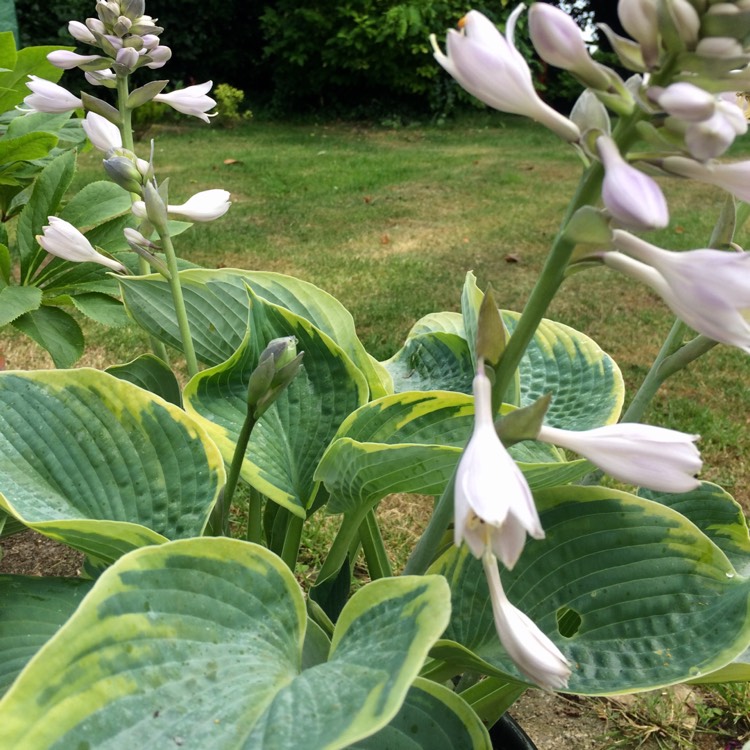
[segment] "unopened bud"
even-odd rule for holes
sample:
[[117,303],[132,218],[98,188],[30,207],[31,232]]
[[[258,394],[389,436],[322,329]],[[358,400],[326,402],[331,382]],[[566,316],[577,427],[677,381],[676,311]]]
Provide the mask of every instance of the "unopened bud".
[[161,236],[166,233],[168,220],[167,207],[157,188],[151,181],[145,183],[143,190],[143,194],[146,216],[156,229]]
[[656,102],[669,114],[689,122],[699,122],[710,118],[714,113],[716,106],[716,100],[712,94],[690,83],[684,82],[676,82],[663,89],[650,89],[648,93],[649,98]]
[[303,353],[296,354],[296,337],[290,336],[272,340],[260,355],[258,367],[251,373],[248,385],[248,405],[253,411],[254,416],[257,420],[274,402],[282,393],[297,374],[301,365]]
[[120,10],[122,14],[132,21],[134,21],[141,16],[142,16],[145,10],[145,0],[120,0]]
[[111,0],[97,0],[96,11],[99,18],[104,25],[111,28],[117,20],[120,14],[120,8],[118,3]]
[[620,0],[617,10],[619,18],[625,31],[640,44],[644,60],[648,66],[654,66],[658,62],[659,52],[658,0]]
[[68,25],[68,32],[78,41],[89,44],[96,44],[96,38],[91,32],[83,23],[76,21],[70,21]]
[[104,169],[113,181],[129,192],[141,195],[143,191],[142,179],[134,163],[129,158],[122,156],[111,156],[103,161]]

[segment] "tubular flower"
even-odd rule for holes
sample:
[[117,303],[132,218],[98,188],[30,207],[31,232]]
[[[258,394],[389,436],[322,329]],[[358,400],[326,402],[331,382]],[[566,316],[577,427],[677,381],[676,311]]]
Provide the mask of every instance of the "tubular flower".
[[59,85],[33,75],[29,75],[29,81],[25,84],[33,92],[24,99],[24,103],[33,111],[55,114],[66,112],[83,107],[81,99],[75,96]]
[[529,12],[529,30],[532,42],[539,56],[546,62],[559,68],[571,71],[589,85],[597,89],[605,89],[609,87],[610,80],[605,69],[594,61],[589,54],[581,30],[569,15],[559,8],[549,4],[537,2],[531,5]]
[[473,382],[475,405],[475,422],[472,436],[460,460],[456,475],[455,496],[454,540],[457,546],[464,540],[474,557],[482,557],[489,547],[508,569],[514,566],[523,548],[527,533],[540,540],[544,535],[531,492],[524,476],[499,439],[494,427],[491,403],[491,385],[481,366]]
[[602,135],[595,142],[605,170],[605,174],[602,187],[602,199],[613,218],[626,228],[643,231],[666,227],[669,221],[669,214],[666,200],[658,184],[651,178],[630,165],[622,157],[614,140],[608,136]]
[[[183,204],[166,206],[170,218],[196,222],[206,222],[214,220],[224,215],[231,205],[229,192],[221,189],[212,189],[196,193]],[[147,218],[145,201],[135,201],[132,206],[132,210],[135,216],[142,219]]]
[[207,95],[212,86],[212,80],[202,84],[194,85],[166,94],[159,94],[154,97],[153,101],[165,103],[181,113],[197,117],[208,123],[211,115],[205,114],[216,105],[216,101]]
[[710,249],[702,249],[680,252],[672,252],[656,247],[635,236],[617,229],[613,233],[613,245],[622,252],[605,252],[602,259],[606,264],[650,286],[660,295],[676,315],[695,330],[716,341],[737,347],[750,354],[750,325],[744,315],[750,308],[750,254],[743,252],[729,252]]
[[521,673],[535,684],[547,690],[563,689],[567,686],[571,671],[568,661],[553,642],[544,634],[532,620],[509,601],[503,589],[495,557],[487,553],[483,558],[483,564],[488,583],[496,629],[502,644]]
[[699,452],[693,443],[700,437],[664,428],[634,423],[621,423],[578,432],[543,426],[537,439],[571,450],[586,458],[607,474],[620,481],[653,490],[674,493],[687,492],[698,487],[700,482],[693,476],[700,471],[702,464]]
[[82,123],[82,126],[87,136],[93,145],[102,152],[106,153],[112,149],[122,147],[122,137],[119,128],[104,117],[93,112],[88,112]]
[[92,262],[101,264],[115,271],[122,272],[126,270],[123,265],[111,258],[107,257],[96,251],[86,237],[71,224],[57,217],[52,216],[48,217],[49,225],[43,228],[43,234],[35,237],[41,247],[51,254],[69,261],[80,262]]
[[92,63],[100,63],[107,59],[97,55],[82,55],[72,52],[64,50],[57,50],[47,55],[47,60],[56,67],[65,70],[83,66]]
[[577,141],[580,137],[580,131],[576,125],[543,102],[535,91],[530,70],[524,58],[514,46],[514,26],[525,6],[521,3],[508,19],[504,37],[490,20],[477,11],[470,11],[463,19],[461,32],[449,29],[446,40],[447,55],[440,50],[434,34],[430,37],[436,60],[464,89],[488,105],[501,111],[523,115],[538,121],[567,141]]
[[750,202],[750,161],[745,161],[723,164],[710,162],[705,164],[685,157],[677,156],[669,156],[658,162],[661,167],[670,173],[698,180],[721,188],[743,201]]

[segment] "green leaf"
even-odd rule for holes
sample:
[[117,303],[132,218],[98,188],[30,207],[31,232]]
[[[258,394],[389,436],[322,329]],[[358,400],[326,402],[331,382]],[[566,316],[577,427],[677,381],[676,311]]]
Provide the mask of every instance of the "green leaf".
[[6,244],[0,244],[0,286],[10,284],[12,264],[10,252]]
[[40,46],[22,48],[18,51],[14,66],[1,66],[13,69],[0,74],[0,113],[12,109],[21,102],[30,92],[26,84],[29,75],[36,75],[49,81],[58,82],[64,72],[47,61],[47,54],[61,49],[71,51],[74,47]]
[[180,386],[174,374],[167,364],[153,354],[143,354],[128,363],[109,367],[104,371],[120,379],[127,381],[161,397],[167,401],[178,406],[182,406],[182,400]]
[[6,286],[0,290],[0,327],[12,322],[26,313],[36,310],[41,306],[42,298],[42,294],[41,290],[33,286]]
[[[335,298],[313,285],[292,277],[270,272],[252,272],[233,269],[207,270],[183,271],[180,276],[198,358],[209,365],[217,365],[226,361],[239,347],[245,335],[248,315],[247,284],[258,297],[286,309],[310,322],[335,342],[365,375],[373,397],[384,395],[392,390],[389,378],[380,366],[372,360],[357,337],[351,315]],[[165,280],[156,274],[144,277],[121,279],[124,301],[135,320],[147,331],[169,345],[179,349],[180,339],[172,310],[171,293]]]
[[130,218],[131,200],[130,194],[115,183],[106,181],[98,181],[86,185],[73,197],[59,214],[60,218],[69,222],[85,234],[95,228],[116,217],[126,215]]
[[642,489],[638,490],[639,495],[667,506],[682,514],[691,521],[724,552],[740,575],[750,577],[750,538],[747,522],[742,508],[727,491],[717,485],[707,482],[701,482],[699,488],[687,493],[663,493]]
[[17,55],[14,35],[12,31],[2,31],[0,34],[0,67],[10,71],[15,67],[17,59]]
[[45,306],[27,313],[13,321],[14,326],[33,340],[49,353],[56,367],[61,368],[71,367],[83,354],[84,342],[83,334],[77,322],[69,314],[58,308]]
[[5,136],[14,138],[31,133],[41,132],[49,134],[59,135],[61,130],[70,122],[72,113],[70,112],[56,114],[37,112],[33,112],[14,117],[10,122]]
[[[615,422],[619,416],[624,398],[624,384],[618,365],[588,337],[572,328],[549,320],[543,319],[519,366],[519,406],[529,406],[550,392],[553,397],[546,421],[550,425],[567,429],[583,430]],[[450,390],[470,394],[474,370],[473,355],[466,337],[472,335],[471,331],[462,331],[456,314],[438,313],[422,319],[412,328],[402,349],[384,364],[393,377],[395,392],[414,390]],[[520,314],[508,311],[501,311],[504,324],[512,335]],[[470,276],[467,281],[471,292],[464,295],[466,305],[476,304],[478,290],[472,288]],[[479,310],[471,312],[470,321],[475,319]]]
[[[356,410],[343,422],[330,446],[321,460],[315,477],[325,484],[331,495],[327,508],[329,513],[346,513],[365,506],[371,506],[387,495],[398,492],[409,492],[432,495],[441,494],[452,475],[473,428],[473,399],[467,395],[449,392],[419,392],[400,393],[370,402]],[[555,449],[530,450],[524,443],[510,449],[533,489],[555,485],[580,478],[590,470],[590,464],[581,460],[565,463]]]
[[68,623],[44,646],[1,701],[0,746],[42,749],[149,747],[166,747],[175,744],[220,750],[242,748],[257,750],[307,750],[344,748],[379,730],[395,717],[429,649],[447,623],[449,594],[444,580],[434,576],[378,580],[356,592],[344,610],[335,628],[329,660],[306,669],[301,667],[306,618],[302,594],[291,572],[278,557],[258,546],[222,537],[178,541],[134,551],[105,571]]
[[284,308],[269,303],[251,294],[253,307],[251,326],[242,345],[226,363],[199,373],[187,385],[184,392],[186,409],[201,421],[221,451],[226,462],[230,464],[247,410],[247,389],[250,375],[257,365],[260,352],[274,338],[293,335],[297,340],[297,350],[304,353],[301,370],[270,409],[265,412],[252,431],[241,473],[242,478],[270,499],[303,518],[313,501],[317,488],[314,473],[322,454],[343,420],[367,399],[367,385],[363,376],[347,356],[331,339],[305,319]]
[[7,136],[0,139],[0,164],[4,165],[12,162],[27,161],[44,158],[57,142],[57,137],[51,133],[35,132],[13,138]]
[[48,221],[48,217],[56,213],[60,202],[71,182],[75,171],[75,163],[76,155],[74,151],[69,151],[62,154],[49,163],[39,175],[34,185],[31,197],[19,216],[17,231],[17,244],[21,262],[21,277],[24,282],[29,281],[47,254],[37,243],[35,237],[42,232],[43,227]]
[[[663,505],[611,489],[569,486],[535,493],[546,538],[541,541],[529,540],[515,569],[501,572],[507,596],[551,638],[570,661],[573,669],[569,685],[570,691],[585,694],[612,694],[652,689],[712,673],[740,655],[750,644],[749,580],[739,576],[721,550],[685,517]],[[448,578],[454,597],[453,618],[443,641],[433,650],[432,655],[488,673],[523,681],[499,642],[487,603],[488,591],[480,562],[453,547],[430,570]]]
[[121,327],[131,323],[121,302],[117,299],[106,294],[94,293],[73,294],[70,298],[73,305],[88,318],[109,327]]
[[223,463],[216,448],[198,424],[178,408],[129,383],[91,368],[65,371],[40,371],[25,373],[0,373],[0,506],[33,529],[107,562],[136,547],[201,534],[224,481]]
[[432,681],[418,678],[411,687],[399,712],[389,725],[375,734],[350,746],[350,750],[452,750],[492,750],[489,734],[481,721],[459,694]]
[[48,578],[20,576],[0,575],[0,599],[4,605],[0,609],[0,694],[4,693],[34,654],[51,638],[73,613],[94,582],[78,579]]

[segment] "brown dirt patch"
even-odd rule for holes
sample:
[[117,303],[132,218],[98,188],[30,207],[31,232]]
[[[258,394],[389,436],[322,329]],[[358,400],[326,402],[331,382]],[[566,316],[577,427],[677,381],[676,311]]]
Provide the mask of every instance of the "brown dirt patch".
[[84,560],[83,554],[33,531],[30,530],[0,539],[0,548],[2,555],[0,562],[0,573],[34,576],[69,577],[78,577]]

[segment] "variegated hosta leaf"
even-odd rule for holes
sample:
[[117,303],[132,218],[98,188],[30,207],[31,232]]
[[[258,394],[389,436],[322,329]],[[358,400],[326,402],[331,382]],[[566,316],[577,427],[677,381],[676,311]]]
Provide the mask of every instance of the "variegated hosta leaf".
[[251,293],[252,309],[250,328],[240,348],[227,362],[198,374],[188,384],[184,392],[185,408],[200,421],[219,447],[226,462],[231,463],[237,440],[247,412],[247,393],[249,377],[257,365],[259,353],[271,339],[293,335],[297,340],[297,350],[304,353],[301,369],[292,382],[253,428],[241,472],[243,478],[262,493],[303,518],[314,498],[317,487],[314,474],[323,452],[343,420],[367,399],[367,385],[361,372],[335,343],[307,320],[284,308],[269,303]]
[[336,624],[328,659],[305,669],[301,666],[306,623],[303,596],[292,574],[281,560],[258,545],[224,538],[200,538],[136,550],[105,571],[68,623],[44,646],[0,702],[0,747],[42,750],[88,747],[106,750],[183,746],[219,750],[310,750],[344,748],[383,728],[397,713],[429,650],[449,618],[449,590],[443,578],[435,576],[382,579],[360,589],[349,601]]
[[702,481],[697,489],[687,493],[661,493],[641,488],[637,494],[672,508],[686,517],[702,530],[727,556],[738,573],[743,576],[750,577],[750,538],[746,519],[741,507],[728,492],[718,485]]
[[180,406],[182,400],[180,386],[173,372],[164,361],[152,354],[143,354],[128,363],[110,366],[105,371],[120,379],[134,384],[163,398],[173,404]]
[[456,692],[429,680],[418,678],[411,687],[397,716],[379,732],[349,746],[350,750],[445,750],[491,750],[492,746],[487,730],[476,714]]
[[[552,489],[536,494],[546,540],[529,542],[513,571],[501,571],[508,597],[552,638],[571,663],[570,691],[586,694],[607,694],[651,689],[711,673],[733,660],[750,645],[750,581],[738,575],[723,552],[690,521],[670,508],[623,492],[601,488],[569,486]],[[453,621],[432,656],[469,664],[474,668],[522,679],[500,644],[495,631],[481,564],[462,550],[451,549],[429,571],[447,576],[453,592]]]
[[81,579],[47,578],[10,575],[0,575],[0,654],[0,695],[5,692],[34,654],[51,638],[73,613],[94,582]]
[[[316,477],[325,484],[331,496],[328,506],[329,513],[343,513],[375,503],[387,495],[396,492],[410,492],[432,495],[440,495],[450,479],[473,428],[473,398],[467,395],[449,392],[417,392],[400,393],[370,402],[357,410],[342,424],[320,463]],[[520,465],[532,488],[546,487],[578,479],[591,469],[586,461],[564,462],[554,447],[530,448],[524,443],[513,447],[510,452],[517,458],[521,455],[531,461]]]
[[226,476],[219,451],[201,427],[180,409],[133,385],[91,368],[66,371],[0,372],[0,506],[31,528],[102,560],[111,561],[135,547],[201,534]]
[[[247,284],[259,298],[286,309],[310,322],[334,341],[365,375],[374,398],[393,391],[386,371],[367,354],[356,333],[351,315],[335,298],[312,284],[292,277],[270,272],[255,272],[232,269],[208,270],[196,269],[181,272],[180,276],[197,356],[208,365],[218,365],[230,358],[243,341],[247,327],[248,311]],[[124,277],[120,279],[126,306],[137,322],[152,335],[177,349],[181,349],[181,340],[174,313],[169,285],[163,277],[155,274],[141,277]]]

